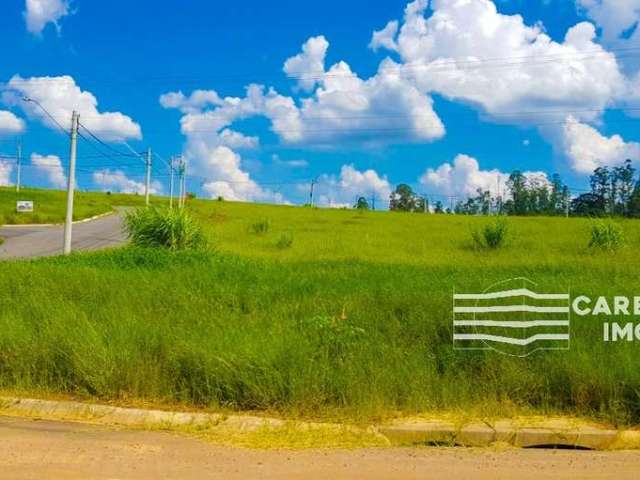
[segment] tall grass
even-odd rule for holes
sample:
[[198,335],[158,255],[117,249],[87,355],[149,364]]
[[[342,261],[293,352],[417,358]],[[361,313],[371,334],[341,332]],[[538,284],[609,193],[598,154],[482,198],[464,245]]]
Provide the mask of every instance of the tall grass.
[[270,223],[269,219],[262,219],[258,221],[251,224],[250,229],[251,232],[257,235],[264,235],[269,232],[270,227]]
[[206,246],[206,239],[198,222],[184,209],[141,208],[127,213],[126,212],[124,226],[132,244],[136,246],[155,248],[160,247],[172,250],[198,249]]
[[506,242],[509,231],[509,224],[507,220],[503,218],[499,218],[471,231],[472,240],[477,248],[497,249],[503,246]]
[[[215,235],[217,252],[133,248],[31,262],[0,263],[0,388],[72,394],[93,399],[138,399],[218,408],[257,409],[310,416],[345,416],[374,419],[388,414],[456,410],[493,415],[506,415],[530,411],[590,415],[624,424],[640,422],[640,377],[636,342],[603,343],[601,318],[573,320],[570,352],[539,352],[523,360],[486,351],[462,352],[452,349],[451,291],[475,293],[501,280],[525,275],[547,292],[568,291],[592,297],[636,294],[640,258],[630,248],[617,251],[615,263],[606,255],[584,255],[584,232],[587,220],[539,218],[510,219],[518,233],[513,248],[496,250],[492,256],[464,247],[470,227],[480,219],[455,216],[397,216],[371,211],[362,219],[352,212],[223,203],[207,204],[194,201],[193,207],[210,239]],[[295,234],[295,247],[285,252],[274,248],[274,238],[248,232],[247,225],[269,217]],[[640,236],[640,222],[627,221],[624,226],[629,236]]]
[[614,251],[620,248],[624,242],[624,233],[622,227],[618,224],[611,221],[606,221],[600,220],[592,224],[590,232],[590,237],[589,248]]

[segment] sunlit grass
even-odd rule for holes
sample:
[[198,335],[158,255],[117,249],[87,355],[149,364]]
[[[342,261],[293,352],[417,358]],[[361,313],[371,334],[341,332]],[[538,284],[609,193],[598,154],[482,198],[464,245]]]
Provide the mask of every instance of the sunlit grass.
[[[13,187],[0,187],[0,224],[27,224],[60,223],[64,222],[66,213],[66,191],[49,190],[30,188],[23,188],[18,194]],[[80,220],[112,211],[114,206],[126,206],[143,205],[145,197],[137,195],[111,194],[96,192],[87,192],[77,191],[75,195],[74,210],[74,220]],[[34,201],[34,213],[16,213],[16,201]],[[155,198],[154,202],[162,202],[163,200]]]
[[[495,415],[501,412],[560,412],[601,417],[619,423],[640,422],[640,371],[637,367],[637,344],[625,342],[604,344],[600,318],[575,318],[570,352],[539,352],[524,360],[487,352],[455,352],[451,344],[452,291],[475,292],[504,279],[525,276],[538,283],[542,291],[571,291],[573,295],[633,295],[638,293],[640,222],[621,221],[627,243],[614,253],[589,249],[590,225],[589,220],[556,218],[510,218],[508,243],[498,250],[477,250],[470,239],[469,230],[484,225],[486,218],[316,209],[194,201],[188,207],[201,222],[216,253],[194,252],[175,253],[130,248],[70,257],[0,264],[0,388],[63,392],[94,399],[136,399],[242,410],[262,410],[308,417],[345,416],[358,419],[425,411],[471,410]],[[257,236],[250,226],[269,218],[269,230]],[[277,246],[283,235],[296,239],[285,248]]]

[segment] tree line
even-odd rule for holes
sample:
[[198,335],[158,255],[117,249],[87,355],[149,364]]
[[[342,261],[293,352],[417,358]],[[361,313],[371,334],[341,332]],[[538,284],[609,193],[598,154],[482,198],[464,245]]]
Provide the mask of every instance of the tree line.
[[[389,210],[394,211],[443,214],[450,213],[466,215],[488,215],[492,214],[525,216],[536,215],[559,216],[588,216],[592,217],[617,216],[640,218],[640,179],[630,160],[626,160],[622,165],[615,167],[598,167],[590,177],[590,192],[574,196],[558,174],[554,174],[550,179],[526,175],[518,170],[512,172],[506,184],[505,195],[492,195],[489,190],[478,189],[475,195],[446,208],[441,201],[436,201],[431,208],[428,198],[415,192],[410,185],[400,183],[390,195]],[[369,206],[365,197],[360,197],[354,207],[368,210]]]

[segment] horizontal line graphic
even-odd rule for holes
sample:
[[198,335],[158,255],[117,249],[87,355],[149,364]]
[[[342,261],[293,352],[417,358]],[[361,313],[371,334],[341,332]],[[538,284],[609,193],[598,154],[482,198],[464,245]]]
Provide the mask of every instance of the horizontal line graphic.
[[454,320],[454,326],[498,327],[513,328],[528,328],[550,326],[569,326],[569,320],[546,320],[524,321],[503,321],[481,320]]
[[516,289],[505,291],[485,293],[483,294],[454,294],[454,299],[459,300],[485,300],[506,298],[524,296],[534,299],[547,300],[569,300],[569,294],[539,294],[525,288],[526,289]]
[[556,341],[569,341],[569,334],[540,334],[532,336],[528,338],[522,339],[500,336],[484,334],[454,334],[454,341],[470,341],[474,340],[479,341],[486,341],[509,344],[513,345],[526,346],[539,341],[549,340]]
[[506,305],[502,306],[487,306],[479,307],[475,306],[471,307],[454,307],[454,313],[488,313],[511,312],[549,313],[569,313],[569,307],[565,306],[560,306],[544,307],[525,305]]

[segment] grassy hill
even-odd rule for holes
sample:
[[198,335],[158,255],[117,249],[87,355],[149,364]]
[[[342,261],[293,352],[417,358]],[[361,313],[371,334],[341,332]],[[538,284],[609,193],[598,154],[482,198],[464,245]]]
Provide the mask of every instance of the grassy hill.
[[[34,224],[63,223],[66,215],[66,191],[62,191],[28,188],[23,188],[18,194],[13,187],[0,187],[0,224]],[[111,211],[113,206],[130,205],[143,205],[144,201],[143,196],[136,195],[112,194],[93,192],[76,192],[74,200],[74,220],[80,220]],[[16,213],[16,201],[34,201],[34,213]]]
[[538,283],[543,291],[570,291],[575,295],[631,295],[638,293],[640,221],[622,221],[627,245],[614,254],[588,250],[589,220],[556,218],[510,218],[511,237],[506,247],[493,252],[473,249],[470,230],[488,220],[483,218],[266,206],[194,200],[188,207],[203,223],[213,248],[210,252],[173,253],[130,249],[35,261],[0,264],[0,389],[61,393],[108,400],[138,400],[244,410],[258,409],[307,416],[344,416],[366,418],[423,411],[457,411],[501,415],[529,412],[562,412],[599,417],[622,423],[640,422],[640,370],[636,369],[638,344],[602,342],[602,318],[574,318],[570,351],[538,352],[527,358],[515,358],[488,351],[459,352],[452,348],[452,291],[475,292],[501,280],[525,276]]

